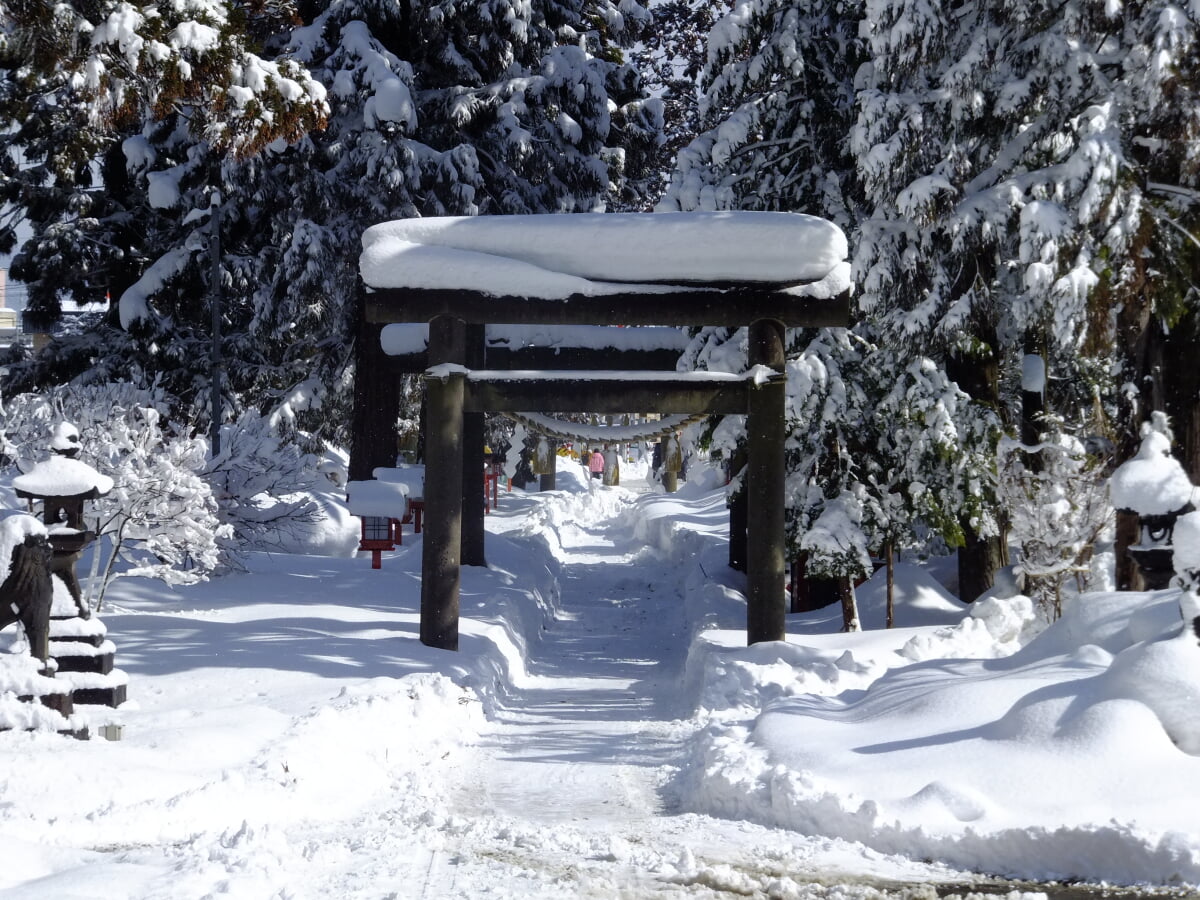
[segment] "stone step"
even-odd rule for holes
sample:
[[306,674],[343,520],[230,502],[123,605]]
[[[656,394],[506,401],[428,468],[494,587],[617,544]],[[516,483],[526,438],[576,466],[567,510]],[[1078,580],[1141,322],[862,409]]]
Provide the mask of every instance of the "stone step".
[[68,673],[86,673],[107,674],[113,671],[115,658],[113,653],[95,654],[67,654],[52,651],[58,663],[58,670],[59,674]]
[[117,708],[127,700],[127,684],[118,684],[106,687],[75,688],[74,699],[76,704],[102,706],[112,708]]

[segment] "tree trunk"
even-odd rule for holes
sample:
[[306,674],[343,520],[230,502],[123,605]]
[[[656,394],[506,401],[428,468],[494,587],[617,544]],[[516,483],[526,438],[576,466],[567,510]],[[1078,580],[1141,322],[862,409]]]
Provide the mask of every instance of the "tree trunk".
[[1002,542],[1000,537],[984,537],[977,534],[967,521],[960,521],[964,534],[964,545],[958,549],[958,562],[959,600],[968,603],[972,602],[985,592],[993,587],[996,573],[1006,563],[1002,551]]
[[[1166,409],[1163,381],[1164,336],[1160,319],[1153,314],[1153,290],[1149,273],[1144,265],[1137,265],[1131,282],[1114,304],[1117,308],[1116,338],[1117,348],[1126,368],[1125,381],[1136,386],[1136,393],[1120,392],[1118,398],[1118,421],[1114,441],[1116,449],[1114,464],[1118,465],[1136,455],[1141,443],[1140,428],[1153,411]],[[1138,235],[1141,240],[1150,240],[1150,236]],[[1139,254],[1134,253],[1131,258],[1139,262]]]
[[841,603],[843,614],[843,632],[854,632],[861,631],[861,624],[857,607],[855,595],[851,580],[847,575],[830,580],[835,582],[837,594]]
[[399,437],[396,426],[400,407],[400,377],[392,372],[389,359],[383,352],[380,343],[381,325],[366,322],[364,307],[364,294],[360,284],[358,295],[357,330],[354,349],[355,367],[353,398],[351,450],[347,478],[357,481],[370,480],[376,467],[395,465]]
[[1184,468],[1194,483],[1200,483],[1200,366],[1196,366],[1197,350],[1200,345],[1200,317],[1190,310],[1160,341],[1160,352],[1157,360],[1162,374],[1164,407],[1170,418],[1178,455]]
[[[971,350],[952,354],[947,358],[947,373],[973,401],[1000,412],[999,365],[994,349],[997,341],[990,327],[980,327],[975,329],[977,339]],[[964,535],[964,545],[958,552],[959,599],[965,602],[972,602],[985,591],[993,586],[996,572],[1003,564],[1007,554],[1001,536],[981,537],[965,518],[959,521]]]

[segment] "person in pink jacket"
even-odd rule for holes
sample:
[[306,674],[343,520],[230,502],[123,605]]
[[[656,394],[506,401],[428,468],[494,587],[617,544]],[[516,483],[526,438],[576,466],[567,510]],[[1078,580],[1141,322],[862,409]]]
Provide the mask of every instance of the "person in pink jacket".
[[603,455],[598,448],[593,450],[588,462],[588,467],[593,479],[601,479],[605,464],[605,460]]

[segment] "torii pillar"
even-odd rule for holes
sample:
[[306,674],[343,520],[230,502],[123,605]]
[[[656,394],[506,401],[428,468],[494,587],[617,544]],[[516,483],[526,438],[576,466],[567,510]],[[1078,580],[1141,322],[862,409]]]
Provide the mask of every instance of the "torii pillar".
[[429,361],[431,368],[448,363],[452,366],[436,374],[427,372],[424,377],[427,401],[426,422],[426,460],[437,460],[436,465],[426,465],[425,496],[426,509],[433,513],[425,517],[422,560],[420,640],[425,645],[439,649],[458,650],[458,636],[461,544],[463,512],[463,427],[467,349],[467,328],[464,320],[448,315],[438,315],[429,322]]
[[786,397],[785,354],[785,328],[779,320],[759,319],[749,326],[749,366],[765,366],[774,373],[749,388],[747,425],[748,468],[745,488],[749,513],[747,526],[747,644],[785,639],[785,461],[784,457]]

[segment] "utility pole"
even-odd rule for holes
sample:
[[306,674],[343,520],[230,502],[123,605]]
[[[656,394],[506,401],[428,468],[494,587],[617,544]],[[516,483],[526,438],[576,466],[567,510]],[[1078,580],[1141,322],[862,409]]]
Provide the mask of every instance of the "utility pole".
[[220,230],[221,193],[214,190],[211,199],[210,219],[211,227],[210,249],[212,268],[210,288],[212,316],[212,338],[210,358],[211,382],[211,402],[210,448],[211,458],[216,458],[221,452],[220,437],[222,398],[221,313],[221,284],[220,263],[221,259]]

